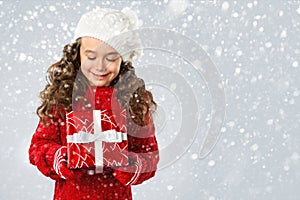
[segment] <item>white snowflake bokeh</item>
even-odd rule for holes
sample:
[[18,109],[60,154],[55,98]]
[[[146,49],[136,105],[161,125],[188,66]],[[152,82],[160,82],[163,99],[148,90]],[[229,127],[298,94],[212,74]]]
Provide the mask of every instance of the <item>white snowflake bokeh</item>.
[[[44,177],[36,168],[29,164],[28,153],[29,142],[38,122],[38,118],[34,113],[39,103],[37,96],[45,85],[46,68],[61,58],[63,46],[72,41],[74,29],[81,15],[96,6],[116,8],[120,9],[127,6],[136,11],[141,21],[142,27],[157,27],[175,31],[197,42],[204,50],[217,67],[224,84],[226,99],[226,116],[218,143],[210,154],[205,159],[199,159],[199,148],[203,139],[201,133],[196,137],[187,152],[170,165],[159,170],[155,177],[141,185],[133,187],[133,199],[185,199],[298,199],[300,195],[300,137],[299,133],[300,115],[299,97],[300,93],[300,36],[300,2],[296,0],[278,1],[203,1],[197,0],[103,1],[34,1],[0,1],[1,55],[0,53],[1,95],[0,129],[1,141],[0,199],[20,199],[24,200],[52,199],[54,181]],[[191,88],[196,88],[202,116],[204,120],[201,126],[207,128],[206,119],[210,117],[207,110],[210,105],[208,91],[203,80],[198,77],[182,62],[165,58],[174,71],[178,70],[184,73]],[[164,130],[158,136],[159,145],[163,148],[168,146],[176,136],[177,116],[176,106],[169,112],[162,110],[158,118],[167,120],[169,124],[159,124],[158,128],[165,126]],[[168,97],[172,94],[160,89],[154,97],[162,105],[180,105],[180,102],[168,102]],[[145,56],[150,63],[154,60],[161,60],[164,54],[156,55],[146,51]],[[136,65],[137,73],[143,74]],[[176,87],[175,83],[169,87]]]

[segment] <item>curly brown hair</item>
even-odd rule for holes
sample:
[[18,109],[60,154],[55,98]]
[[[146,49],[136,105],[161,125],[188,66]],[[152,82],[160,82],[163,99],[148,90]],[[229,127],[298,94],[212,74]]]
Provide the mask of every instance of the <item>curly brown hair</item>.
[[[68,112],[72,110],[72,96],[74,89],[83,93],[78,95],[84,95],[84,91],[86,91],[88,84],[87,80],[75,80],[78,73],[82,73],[80,69],[80,51],[81,39],[77,39],[74,43],[66,44],[63,50],[63,57],[57,62],[53,64],[48,68],[46,77],[47,83],[44,89],[40,93],[41,105],[37,108],[36,113],[44,123],[50,119],[51,121],[54,117],[52,113],[54,110],[58,110],[62,118],[65,118],[65,113],[61,112],[61,108]],[[121,61],[120,71],[116,78],[109,84],[116,89],[117,98],[122,107],[128,109],[130,116],[135,123],[142,126],[148,123],[150,117],[156,110],[157,106],[150,91],[146,90],[144,81],[136,76],[134,67],[133,67],[131,62],[125,62]]]

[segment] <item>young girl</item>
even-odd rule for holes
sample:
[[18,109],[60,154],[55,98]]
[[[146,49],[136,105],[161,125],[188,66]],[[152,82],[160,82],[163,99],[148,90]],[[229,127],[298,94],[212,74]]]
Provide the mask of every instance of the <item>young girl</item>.
[[[75,42],[64,47],[62,59],[50,66],[47,72],[47,79],[48,83],[40,95],[42,103],[37,109],[37,114],[41,120],[32,138],[29,153],[30,162],[34,165],[46,176],[55,180],[54,200],[94,199],[101,200],[113,199],[120,200],[132,200],[131,185],[139,184],[155,175],[159,158],[158,148],[152,116],[156,106],[151,93],[145,89],[144,81],[136,76],[131,62],[140,56],[141,41],[134,32],[137,21],[133,12],[127,9],[119,10],[96,8],[82,16],[75,30]],[[73,112],[87,112],[89,108],[100,111],[111,123],[105,125],[105,119],[101,123],[103,128],[109,132],[127,134],[119,144],[125,141],[126,156],[123,152],[128,161],[115,166],[112,164],[101,167],[100,173],[85,167],[70,167],[71,162],[68,141],[70,129],[68,125],[68,115]],[[125,127],[118,127],[111,124],[119,125],[123,123]]]

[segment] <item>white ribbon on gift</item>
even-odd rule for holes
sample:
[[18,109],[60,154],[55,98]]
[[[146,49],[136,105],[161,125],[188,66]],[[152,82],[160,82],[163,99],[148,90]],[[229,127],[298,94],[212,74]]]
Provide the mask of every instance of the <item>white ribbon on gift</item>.
[[70,143],[86,143],[95,142],[94,147],[95,145],[95,162],[96,170],[95,168],[96,173],[101,173],[103,170],[103,155],[102,142],[109,142],[113,143],[118,142],[122,142],[123,140],[127,140],[127,133],[119,132],[115,130],[110,130],[102,131],[101,120],[101,114],[100,110],[93,110],[94,132],[94,134],[89,133],[82,131],[77,132],[79,133],[75,133],[72,135],[67,135],[67,142]]

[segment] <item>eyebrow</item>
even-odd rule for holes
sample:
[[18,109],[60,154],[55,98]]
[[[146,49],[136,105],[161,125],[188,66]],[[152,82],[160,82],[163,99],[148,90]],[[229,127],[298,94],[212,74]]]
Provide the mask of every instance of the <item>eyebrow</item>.
[[84,53],[97,53],[95,51],[87,49],[87,50],[84,51]]
[[[83,52],[85,53],[94,53],[95,55],[96,51],[95,51],[88,49]],[[110,52],[105,55],[112,55],[117,54],[117,55],[120,53],[116,52]]]

